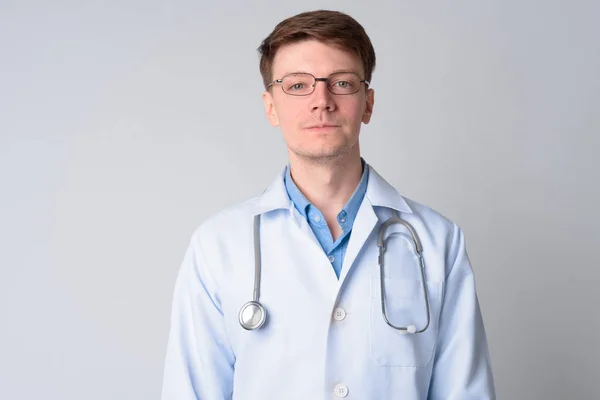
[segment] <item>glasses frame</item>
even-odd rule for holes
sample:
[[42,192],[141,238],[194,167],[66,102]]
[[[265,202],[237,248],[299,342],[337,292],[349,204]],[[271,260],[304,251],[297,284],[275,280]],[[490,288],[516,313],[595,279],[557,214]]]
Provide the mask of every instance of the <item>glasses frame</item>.
[[325,78],[319,78],[310,73],[300,72],[295,72],[289,73],[280,78],[275,80],[268,85],[267,89],[277,84],[281,84],[286,77],[293,75],[297,75],[301,74],[313,76],[315,82],[312,86],[311,92],[304,94],[295,94],[289,93],[284,90],[283,86],[280,86],[283,92],[288,95],[295,96],[308,96],[315,92],[314,91],[316,87],[317,82],[321,81],[326,83],[327,88],[330,93],[341,96],[346,95],[351,95],[360,92],[360,86],[357,87],[356,91],[349,93],[334,93],[331,89],[329,82],[332,75],[341,74],[351,74],[356,76],[360,79],[359,83],[364,83],[368,87],[371,83],[365,79],[361,79],[360,75],[354,72],[348,71],[341,71],[339,72],[335,72],[331,74]]

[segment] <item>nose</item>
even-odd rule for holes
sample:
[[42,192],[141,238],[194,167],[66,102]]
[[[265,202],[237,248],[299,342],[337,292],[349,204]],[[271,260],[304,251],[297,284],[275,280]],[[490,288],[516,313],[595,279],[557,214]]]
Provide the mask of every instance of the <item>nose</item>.
[[334,100],[333,95],[328,89],[328,82],[324,81],[316,81],[314,90],[310,97],[310,106],[312,111],[323,110],[331,111],[335,110],[335,104]]

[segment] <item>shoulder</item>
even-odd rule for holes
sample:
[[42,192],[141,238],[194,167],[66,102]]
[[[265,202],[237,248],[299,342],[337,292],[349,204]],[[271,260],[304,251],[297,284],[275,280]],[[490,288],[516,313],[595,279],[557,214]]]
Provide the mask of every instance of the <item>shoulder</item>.
[[448,217],[437,210],[423,203],[414,200],[405,196],[402,196],[414,215],[414,217],[422,221],[425,226],[432,230],[447,233],[452,233],[459,227],[456,223]]
[[446,276],[449,274],[458,257],[461,252],[465,252],[465,244],[464,233],[459,225],[445,215],[429,206],[409,198],[403,197],[412,211],[412,215],[409,218],[421,229],[418,229],[420,235],[426,237],[429,244],[432,248],[436,249],[436,253],[440,255],[440,261],[443,261]]
[[200,222],[195,229],[193,235],[193,239],[204,243],[208,246],[217,244],[217,242],[224,240],[235,240],[238,235],[246,235],[246,231],[252,227],[253,219],[259,197],[253,197],[242,202],[235,204],[210,215]]

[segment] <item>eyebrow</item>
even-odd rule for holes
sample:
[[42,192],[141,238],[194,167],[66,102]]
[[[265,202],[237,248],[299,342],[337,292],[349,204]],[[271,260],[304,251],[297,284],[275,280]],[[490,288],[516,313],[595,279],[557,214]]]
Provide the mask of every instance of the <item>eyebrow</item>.
[[[329,75],[336,73],[352,73],[356,74],[360,76],[360,75],[357,71],[350,69],[339,69],[331,72]],[[282,75],[282,77],[287,75],[294,74],[305,73],[313,75],[312,73],[304,71],[292,71],[294,72],[289,72]]]

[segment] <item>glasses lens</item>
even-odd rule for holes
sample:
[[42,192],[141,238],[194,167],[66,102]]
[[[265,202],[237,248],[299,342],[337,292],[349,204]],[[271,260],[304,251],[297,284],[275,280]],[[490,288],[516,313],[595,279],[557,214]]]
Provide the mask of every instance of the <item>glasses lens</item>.
[[359,90],[361,82],[359,77],[352,73],[336,73],[329,76],[329,83],[330,89],[333,93],[338,94],[350,94],[355,93]]
[[313,76],[309,74],[299,73],[295,74],[286,75],[282,80],[282,87],[285,92],[292,95],[306,95],[312,92],[315,81]]

